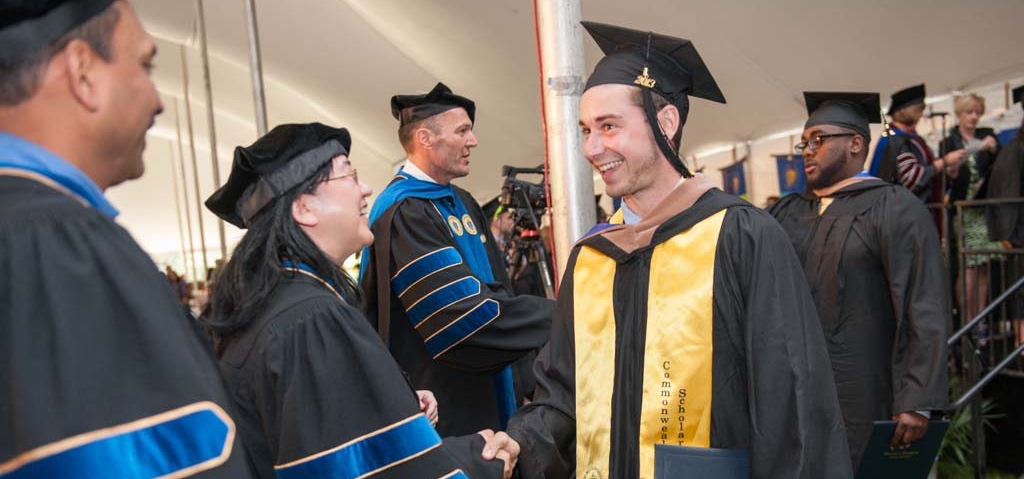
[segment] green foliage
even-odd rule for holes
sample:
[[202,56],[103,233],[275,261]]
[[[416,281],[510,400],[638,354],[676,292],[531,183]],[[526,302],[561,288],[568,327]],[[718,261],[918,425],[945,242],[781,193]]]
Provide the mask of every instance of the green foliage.
[[[971,407],[968,405],[961,408],[954,413],[940,449],[938,463],[938,479],[973,479],[973,435]],[[983,428],[994,431],[993,420],[1004,417],[1004,415],[995,413],[996,403],[991,399],[983,399],[981,406]],[[1018,479],[1012,475],[991,469],[986,471],[988,479]],[[955,391],[960,381],[958,377],[951,377],[950,382],[950,388]]]

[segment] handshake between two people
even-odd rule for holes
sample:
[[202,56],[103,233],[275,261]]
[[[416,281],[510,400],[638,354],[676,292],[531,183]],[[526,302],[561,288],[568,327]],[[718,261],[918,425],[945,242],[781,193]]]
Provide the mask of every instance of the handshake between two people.
[[[509,479],[516,465],[520,450],[519,444],[504,432],[496,432],[489,429],[477,432],[484,438],[485,442],[481,455],[486,460],[501,459],[504,463],[503,479]],[[431,391],[418,389],[417,394],[421,412],[425,414],[432,424],[436,425],[439,417],[437,400]]]

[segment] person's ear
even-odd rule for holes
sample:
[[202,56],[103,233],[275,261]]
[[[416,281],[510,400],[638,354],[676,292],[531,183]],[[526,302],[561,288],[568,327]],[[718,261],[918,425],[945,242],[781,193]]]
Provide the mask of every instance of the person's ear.
[[414,137],[417,143],[419,143],[422,147],[427,149],[431,148],[434,140],[432,132],[428,128],[422,127],[417,129],[414,133]]
[[849,148],[851,154],[856,157],[868,147],[865,140],[861,135],[857,134],[852,137]]
[[293,220],[301,226],[310,227],[314,227],[318,225],[319,221],[319,198],[310,194],[301,194],[293,201],[291,211]]
[[99,68],[103,62],[93,49],[82,39],[72,39],[58,58],[63,64],[69,89],[75,99],[89,112],[94,112],[99,109],[101,92],[98,87],[102,78],[99,72]]
[[[673,105],[666,105],[657,113],[657,117],[660,129],[662,133],[669,142],[673,139],[679,127],[681,128],[679,110]],[[678,147],[678,145],[673,145],[673,147]]]

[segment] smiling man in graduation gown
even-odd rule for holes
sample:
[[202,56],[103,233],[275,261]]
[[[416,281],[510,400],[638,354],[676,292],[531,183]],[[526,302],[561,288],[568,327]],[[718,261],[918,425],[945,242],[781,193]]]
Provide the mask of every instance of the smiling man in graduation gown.
[[0,381],[0,477],[7,479],[125,478],[136,479],[161,477],[250,478],[243,449],[235,437],[235,424],[227,413],[229,400],[212,358],[193,330],[167,282],[148,255],[114,219],[119,212],[105,199],[103,190],[142,175],[145,135],[162,106],[149,72],[156,50],[129,3],[120,0],[0,0],[0,353],[4,363]]
[[769,210],[789,234],[807,275],[826,337],[848,435],[852,463],[858,466],[874,420],[894,420],[899,423],[892,441],[901,446],[921,438],[927,427],[927,410],[942,409],[947,405],[946,346],[949,321],[946,278],[938,236],[925,206],[906,189],[861,172],[868,152],[869,122],[879,122],[877,93],[807,92],[805,97],[810,115],[797,149],[804,157],[809,192],[785,196]]
[[520,470],[526,478],[654,478],[655,444],[749,450],[751,476],[758,479],[851,477],[846,442],[823,336],[802,271],[784,232],[770,216],[752,205],[712,187],[707,178],[692,175],[676,154],[692,96],[724,103],[724,97],[690,41],[586,21],[584,25],[606,54],[589,78],[579,106],[585,157],[601,174],[610,195],[623,197],[623,205],[610,224],[582,239],[572,251],[560,291],[551,340],[541,352],[535,369],[538,385],[534,400],[514,417],[508,433],[521,444]]
[[478,144],[474,132],[475,104],[439,83],[427,95],[397,95],[391,99],[392,113],[400,123],[399,138],[409,158],[395,177],[374,202],[369,218],[376,239],[362,256],[361,283],[367,296],[366,312],[416,388],[434,391],[440,405],[438,429],[444,435],[466,435],[484,428],[502,429],[527,392],[513,381],[512,365],[540,348],[547,341],[554,302],[544,298],[514,294],[486,218],[471,195],[451,182],[468,174],[470,150]]

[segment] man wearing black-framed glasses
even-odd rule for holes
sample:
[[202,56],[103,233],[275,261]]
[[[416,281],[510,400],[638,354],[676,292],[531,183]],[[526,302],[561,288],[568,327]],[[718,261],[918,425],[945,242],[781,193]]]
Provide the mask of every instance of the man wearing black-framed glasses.
[[869,123],[880,123],[878,93],[805,93],[805,97],[810,115],[796,151],[804,156],[808,192],[786,196],[769,209],[790,236],[804,267],[825,333],[854,468],[858,467],[874,421],[891,419],[898,423],[891,444],[904,447],[921,438],[928,427],[927,411],[945,408],[947,399],[946,350],[948,315],[946,286],[938,236],[926,207],[906,188],[863,173],[870,136]]

